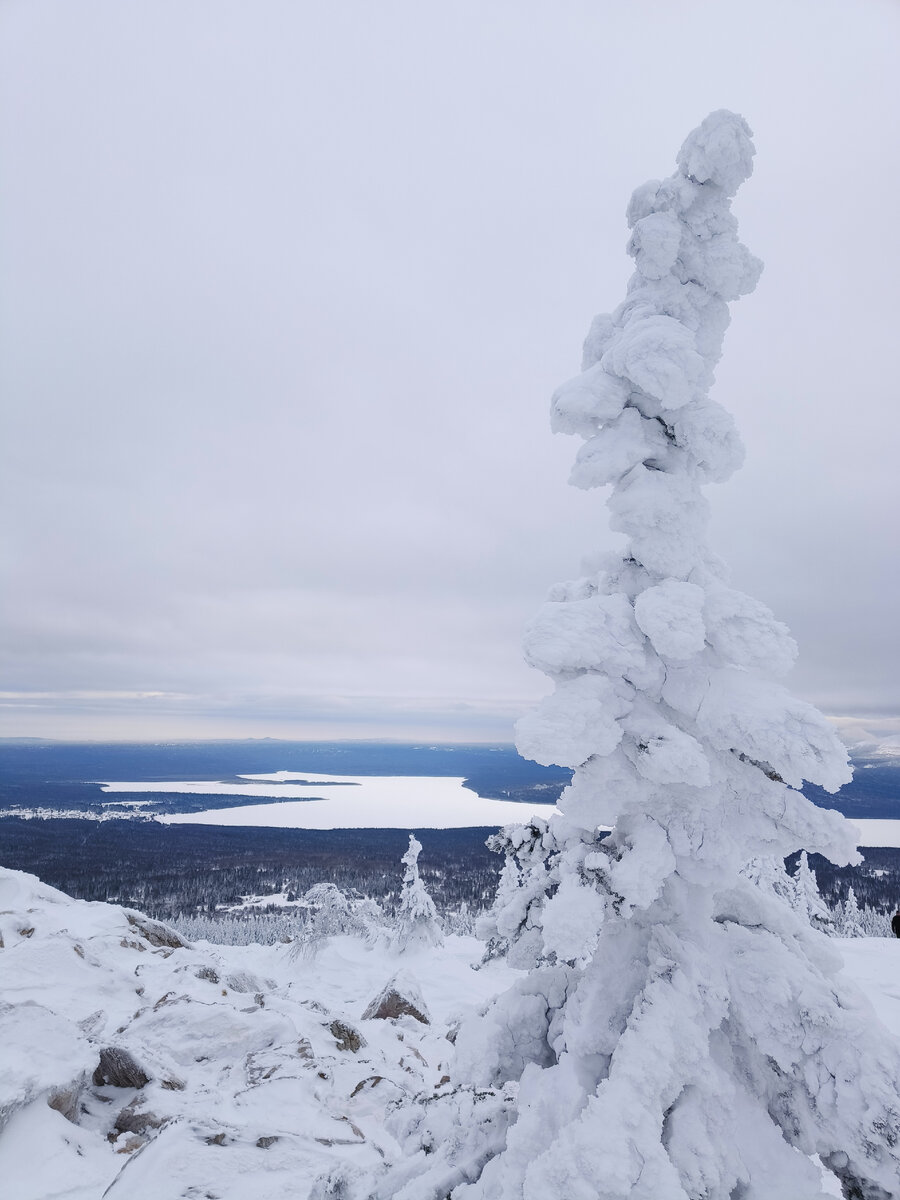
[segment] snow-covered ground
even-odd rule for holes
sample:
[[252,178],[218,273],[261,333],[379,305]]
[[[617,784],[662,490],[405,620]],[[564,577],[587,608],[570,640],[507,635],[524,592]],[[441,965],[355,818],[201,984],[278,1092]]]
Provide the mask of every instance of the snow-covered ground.
[[879,1020],[896,1036],[900,1039],[900,939],[856,938],[852,939],[834,939],[832,944],[838,946],[844,960],[844,976],[853,980],[870,1001]]
[[[342,1194],[337,1180],[374,1177],[400,1153],[391,1132],[391,1111],[399,1099],[432,1096],[455,1086],[454,1049],[446,1034],[460,1017],[475,1011],[518,974],[497,961],[475,972],[482,946],[473,939],[449,937],[442,948],[416,948],[400,953],[346,937],[332,940],[312,959],[296,958],[289,947],[184,945],[163,926],[115,906],[74,900],[22,873],[0,869],[0,1192],[12,1200],[167,1200],[172,1196],[226,1200],[320,1200]],[[857,939],[836,943],[846,958],[845,974],[861,987],[881,1021],[900,1039],[900,940]],[[364,1018],[366,1007],[399,971],[399,988],[425,1004],[429,1025],[408,1015],[390,1019]],[[96,1074],[104,1049],[119,1051],[118,1078]]]
[[[73,900],[27,874],[0,870],[0,1195],[15,1200],[164,1200],[177,1196],[231,1200],[307,1200],[316,1179],[332,1174],[377,1171],[399,1151],[384,1122],[393,1101],[448,1087],[453,1075],[453,1045],[445,1038],[450,1024],[507,985],[515,973],[500,962],[475,971],[482,947],[475,939],[448,937],[442,949],[373,949],[350,937],[334,938],[314,959],[293,958],[290,947],[182,945],[162,926],[112,905]],[[421,993],[431,1024],[413,1018],[363,1019],[364,1009],[399,970],[402,991]],[[127,1052],[140,1074],[128,1087],[105,1084],[93,1075],[106,1048]]]

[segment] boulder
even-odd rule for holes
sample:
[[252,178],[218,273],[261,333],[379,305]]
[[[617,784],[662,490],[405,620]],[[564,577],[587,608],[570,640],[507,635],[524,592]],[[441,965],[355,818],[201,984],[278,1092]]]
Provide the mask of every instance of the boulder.
[[86,1076],[69,1086],[52,1090],[49,1095],[47,1102],[50,1108],[58,1112],[69,1121],[74,1123],[77,1117],[79,1100],[86,1080]]
[[188,945],[175,931],[161,923],[154,921],[143,914],[132,910],[124,910],[128,923],[136,933],[152,945],[156,947],[173,949],[184,948]]
[[100,1050],[100,1061],[93,1074],[93,1082],[95,1086],[109,1086],[140,1089],[148,1083],[150,1078],[128,1051],[115,1047],[108,1047]]
[[339,1050],[357,1053],[366,1043],[362,1035],[354,1028],[341,1020],[333,1020],[328,1028],[337,1041],[337,1046]]
[[150,1131],[158,1129],[164,1124],[164,1119],[149,1111],[140,1109],[138,1097],[120,1111],[113,1127],[120,1133],[131,1133],[141,1135],[145,1135]]
[[430,1017],[417,983],[408,972],[398,972],[369,1004],[363,1014],[363,1019],[394,1019],[408,1015],[423,1024],[430,1024]]

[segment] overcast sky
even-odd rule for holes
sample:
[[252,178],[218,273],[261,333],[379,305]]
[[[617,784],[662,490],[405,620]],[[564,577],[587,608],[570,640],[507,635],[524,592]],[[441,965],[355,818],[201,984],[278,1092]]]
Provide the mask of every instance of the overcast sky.
[[743,240],[767,265],[757,291],[736,305],[713,395],[735,414],[748,448],[747,466],[727,484],[711,488],[713,548],[731,564],[733,584],[769,603],[797,637],[802,655],[788,685],[829,712],[884,719],[898,713],[898,330],[900,326],[900,5],[894,0],[546,0],[335,0],[55,0],[6,0],[0,6],[0,224],[5,604],[0,734],[49,737],[354,736],[509,739],[512,720],[550,685],[520,661],[521,629],[555,580],[576,576],[584,553],[621,544],[608,530],[604,496],[565,484],[578,441],[549,434],[548,395],[576,370],[590,317],[619,303],[629,274],[624,207],[635,185],[670,173],[682,138],[713,108],[741,111],[756,133],[756,171],[735,202]]

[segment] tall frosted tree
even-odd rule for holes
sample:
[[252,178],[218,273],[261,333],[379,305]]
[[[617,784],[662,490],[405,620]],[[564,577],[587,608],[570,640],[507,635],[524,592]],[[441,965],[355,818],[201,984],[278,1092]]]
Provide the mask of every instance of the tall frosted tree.
[[458,1096],[456,1125],[466,1119],[470,1134],[453,1136],[452,1103],[406,1125],[410,1158],[393,1196],[463,1200],[808,1200],[823,1197],[821,1163],[840,1179],[846,1197],[884,1200],[900,1191],[900,1056],[864,1002],[837,979],[840,962],[825,937],[741,871],[752,858],[783,858],[803,847],[842,865],[857,859],[853,830],[838,813],[814,807],[798,790],[805,779],[833,792],[850,778],[846,753],[823,716],[774,681],[791,667],[796,647],[787,630],[764,605],[728,585],[722,563],[706,548],[706,482],[727,480],[743,459],[731,417],[708,394],[729,318],[728,303],[753,290],[762,266],[739,241],[730,201],[753,168],[751,133],[742,117],[719,110],[688,136],[671,177],[637,189],[627,211],[635,269],[620,307],[594,320],[585,344],[583,370],[552,397],[552,428],[582,437],[570,481],[582,489],[609,486],[612,527],[626,536],[625,550],[582,578],[555,586],[526,633],[526,659],[553,679],[554,692],[517,726],[518,750],[528,758],[574,768],[574,780],[559,802],[560,816],[507,832],[507,851],[520,863],[523,887],[494,918],[530,972],[458,1036],[457,1077],[476,1089]]

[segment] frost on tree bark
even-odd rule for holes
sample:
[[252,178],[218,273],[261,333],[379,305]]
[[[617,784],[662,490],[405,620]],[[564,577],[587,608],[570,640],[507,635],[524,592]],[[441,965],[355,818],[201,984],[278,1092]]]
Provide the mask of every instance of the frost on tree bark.
[[[818,1158],[840,1178],[846,1196],[883,1200],[899,1192],[900,1055],[864,1001],[836,978],[841,963],[825,937],[741,872],[751,858],[780,860],[802,847],[842,864],[857,860],[854,831],[837,812],[815,808],[798,790],[805,778],[833,792],[850,778],[846,753],[822,715],[772,680],[790,669],[796,645],[764,605],[728,586],[721,562],[705,547],[705,482],[726,480],[743,460],[732,418],[708,394],[729,318],[728,303],[753,290],[762,266],[738,240],[730,201],[753,167],[750,132],[743,118],[721,110],[708,116],[681,147],[674,175],[639,187],[627,208],[635,270],[620,308],[594,320],[586,341],[582,373],[558,389],[552,400],[553,428],[583,437],[570,480],[577,487],[611,486],[612,527],[627,536],[625,552],[583,578],[556,586],[526,633],[526,658],[555,682],[555,692],[517,726],[517,744],[524,757],[575,768],[559,806],[562,815],[508,833],[507,851],[520,865],[522,885],[491,918],[530,972],[457,1038],[457,1079],[469,1081],[483,1105],[464,1135],[437,1108],[405,1127],[409,1164],[392,1195],[482,1200],[807,1200],[824,1196]],[[596,836],[600,825],[615,826],[607,840]]]

